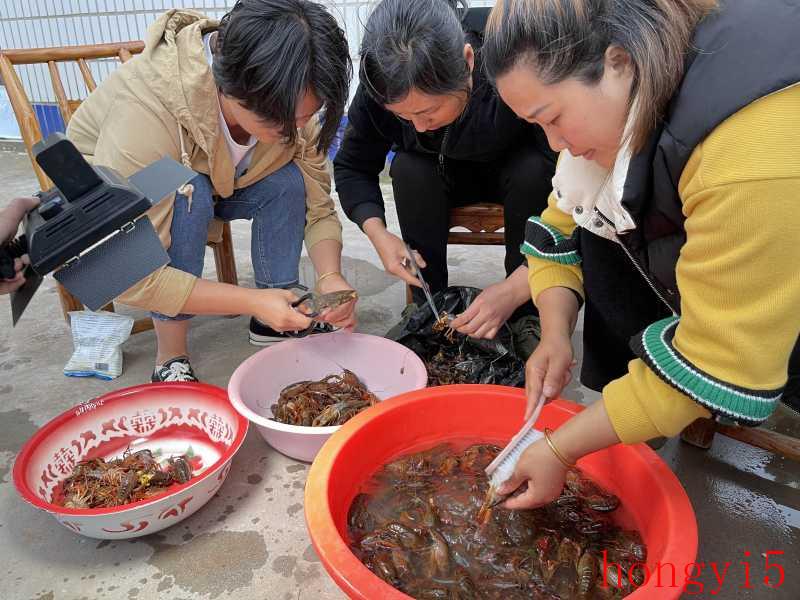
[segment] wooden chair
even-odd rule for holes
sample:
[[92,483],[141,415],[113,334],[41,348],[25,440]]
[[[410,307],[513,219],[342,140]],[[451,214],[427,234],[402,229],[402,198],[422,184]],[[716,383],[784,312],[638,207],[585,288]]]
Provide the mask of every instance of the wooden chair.
[[[32,148],[35,143],[42,139],[42,132],[31,103],[15,69],[14,65],[47,64],[59,110],[66,125],[69,121],[82,100],[68,98],[58,70],[57,62],[76,62],[89,93],[95,90],[96,85],[87,60],[117,58],[123,63],[144,50],[144,43],[140,41],[118,43],[54,48],[0,50],[0,74],[4,82],[32,165],[42,190],[51,188],[52,184],[33,158]],[[221,225],[221,235],[207,243],[214,251],[218,281],[236,285],[238,281],[230,227],[227,222]],[[65,319],[69,322],[69,312],[83,309],[82,303],[59,284],[58,289],[61,304]],[[148,317],[135,321],[133,334],[153,328],[152,320]],[[112,302],[104,309],[114,311]]]
[[[504,210],[502,205],[486,203],[481,203],[452,209],[450,215],[450,231],[447,244],[483,245],[501,245],[505,244],[504,233],[498,231],[504,227]],[[467,228],[467,232],[451,231],[456,227]]]
[[[450,230],[447,243],[457,245],[504,245],[504,233],[498,231],[504,227],[504,210],[502,204],[480,203],[452,209],[450,215]],[[406,286],[406,297],[407,303],[412,303],[412,292],[410,286]],[[468,229],[466,231],[452,231],[456,227]]]
[[734,425],[724,425],[717,422],[713,419],[701,418],[685,428],[681,434],[681,439],[688,444],[707,450],[712,446],[714,438],[718,434],[726,436],[744,443],[785,457],[796,462],[800,462],[800,439],[783,434],[760,427],[745,427]]

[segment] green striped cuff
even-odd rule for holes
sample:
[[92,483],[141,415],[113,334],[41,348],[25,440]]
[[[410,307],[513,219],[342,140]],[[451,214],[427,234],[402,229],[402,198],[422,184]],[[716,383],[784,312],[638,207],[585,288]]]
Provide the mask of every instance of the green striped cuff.
[[567,238],[557,229],[545,223],[538,217],[530,217],[527,222],[524,241],[519,250],[524,254],[566,265],[576,265],[581,263],[581,258],[578,251],[577,242],[574,238]]
[[755,426],[767,419],[776,407],[784,389],[768,390],[756,390],[740,387],[716,378],[700,369],[685,358],[673,345],[673,339],[680,317],[669,317],[652,324],[631,340],[631,348],[662,380],[711,411],[728,417],[744,425]]

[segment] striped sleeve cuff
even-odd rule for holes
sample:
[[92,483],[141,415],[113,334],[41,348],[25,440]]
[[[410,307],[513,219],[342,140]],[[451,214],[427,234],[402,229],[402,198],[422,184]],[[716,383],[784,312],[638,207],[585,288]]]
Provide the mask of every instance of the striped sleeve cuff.
[[680,317],[670,317],[654,323],[631,340],[631,347],[634,353],[641,358],[658,377],[712,412],[726,416],[743,425],[755,426],[766,420],[775,409],[783,392],[783,388],[772,390],[759,390],[744,388],[716,378],[694,365],[675,348],[673,343],[674,335],[680,321]]
[[711,416],[709,411],[689,397],[666,383],[658,376],[641,360],[636,359],[629,362],[627,374],[607,384],[602,391],[604,404],[613,427],[621,442],[628,444],[643,442],[660,436],[672,437],[678,434],[689,424],[701,417],[707,418]]
[[545,223],[538,217],[530,217],[527,222],[524,241],[520,249],[523,254],[565,265],[575,265],[580,264],[581,260],[578,250],[577,242],[573,237],[567,238],[556,228]]

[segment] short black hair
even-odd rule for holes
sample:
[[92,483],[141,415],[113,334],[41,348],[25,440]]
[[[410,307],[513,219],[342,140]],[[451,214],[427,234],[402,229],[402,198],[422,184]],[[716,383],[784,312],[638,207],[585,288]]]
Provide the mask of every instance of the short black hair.
[[382,0],[368,18],[360,51],[360,80],[371,97],[382,106],[403,100],[413,88],[430,95],[442,95],[470,91],[470,68],[464,56],[466,38],[461,21],[468,4],[463,0]]
[[308,90],[313,91],[323,103],[322,125],[317,148],[323,153],[330,147],[341,121],[347,100],[352,67],[348,46],[344,33],[332,15],[320,4],[307,0],[238,0],[233,8],[222,18],[219,26],[213,65],[213,75],[216,83],[222,93],[236,100],[267,123],[281,127],[283,136],[292,144],[297,140],[296,108]]

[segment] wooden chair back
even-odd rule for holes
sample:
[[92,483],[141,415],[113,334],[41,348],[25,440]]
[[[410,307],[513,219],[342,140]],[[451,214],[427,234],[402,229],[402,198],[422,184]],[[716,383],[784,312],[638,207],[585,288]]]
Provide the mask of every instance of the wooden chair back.
[[448,244],[465,244],[504,245],[504,233],[498,231],[504,227],[504,210],[502,205],[486,203],[481,203],[452,209],[450,215],[450,229],[457,227],[467,228],[468,232],[450,231],[448,238]]
[[[117,59],[123,63],[144,50],[144,44],[141,40],[117,43],[64,47],[0,50],[0,71],[33,169],[39,182],[41,191],[52,188],[52,183],[35,161],[33,154],[33,146],[44,137],[32,104],[15,68],[22,65],[47,64],[58,108],[66,126],[84,98],[73,99],[68,97],[58,67],[58,63],[73,62],[77,64],[86,88],[86,97],[97,88],[88,61],[102,59]],[[221,242],[208,242],[214,251],[218,280],[236,285],[238,281],[230,227],[226,222],[222,228]],[[59,284],[58,291],[65,319],[69,322],[69,311],[83,310],[83,304]],[[148,317],[135,321],[133,333],[153,329],[152,320]],[[113,303],[104,309],[114,311]]]
[[48,68],[58,109],[66,126],[84,98],[74,99],[68,98],[58,67],[58,63],[73,62],[77,64],[86,87],[87,95],[96,89],[96,83],[87,61],[99,59],[118,58],[122,63],[131,59],[133,55],[143,51],[144,43],[140,41],[68,47],[0,50],[0,70],[10,101],[18,122],[21,134],[33,168],[42,190],[52,188],[52,183],[34,160],[32,152],[33,145],[42,139],[42,131],[32,104],[14,66],[46,63]]
[[[450,230],[448,236],[448,244],[479,245],[501,245],[505,243],[504,233],[499,230],[504,228],[504,209],[502,205],[490,203],[481,203],[452,209],[450,213]],[[412,303],[412,292],[411,287],[406,285],[406,303]],[[464,228],[468,231],[453,231],[454,228]]]

